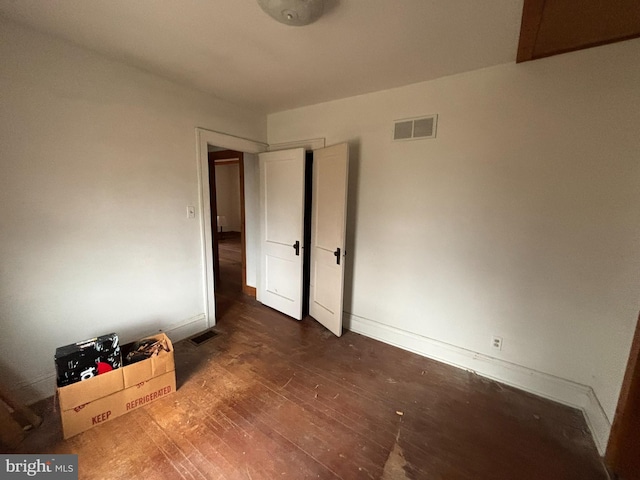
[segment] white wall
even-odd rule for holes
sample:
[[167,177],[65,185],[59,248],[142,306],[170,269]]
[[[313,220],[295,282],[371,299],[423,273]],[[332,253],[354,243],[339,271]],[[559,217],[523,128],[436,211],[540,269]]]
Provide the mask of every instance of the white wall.
[[245,204],[245,232],[246,254],[246,282],[248,286],[257,287],[257,277],[259,242],[259,164],[257,155],[245,153],[244,158]]
[[216,190],[217,212],[219,216],[225,216],[227,221],[227,226],[223,227],[223,231],[241,232],[241,214],[240,187],[239,164],[221,164],[215,166],[216,182]]
[[195,126],[260,140],[267,136],[264,116],[236,108],[205,95],[46,36],[4,22],[0,24],[0,139],[0,328],[0,381],[19,389],[24,400],[31,401],[53,393],[53,356],[55,347],[116,330],[125,341],[162,329],[167,330],[192,323],[173,332],[180,337],[204,325],[203,271],[198,220],[186,219],[186,205],[198,205],[198,192]]
[[[486,359],[496,357],[504,364],[593,387],[609,421],[613,416],[638,309],[640,250],[639,134],[640,116],[640,39],[519,65],[505,65],[406,87],[271,115],[268,120],[270,144],[326,136],[328,145],[349,140],[352,148],[346,302],[352,324],[375,326],[386,341],[396,334]],[[28,401],[53,392],[52,357],[55,346],[117,330],[125,339],[203,319],[203,291],[199,226],[186,218],[185,206],[198,204],[194,127],[198,126],[264,141],[264,118],[57,40],[2,22],[0,26],[0,166],[0,382],[17,387]],[[393,119],[439,113],[438,139],[399,143],[390,142]],[[505,337],[503,352],[491,351],[488,340],[495,334]]]
[[[403,346],[452,360],[504,380],[517,373],[522,387],[571,403],[571,399],[535,385],[536,381],[562,384],[561,388],[592,387],[604,410],[600,439],[605,441],[614,412],[639,307],[640,281],[640,161],[640,39],[518,65],[503,65],[401,88],[269,115],[268,136],[269,144],[325,136],[329,145],[348,140],[351,146],[346,305],[354,329]],[[392,143],[393,120],[439,113],[437,139]],[[492,334],[505,338],[502,352],[489,348]]]

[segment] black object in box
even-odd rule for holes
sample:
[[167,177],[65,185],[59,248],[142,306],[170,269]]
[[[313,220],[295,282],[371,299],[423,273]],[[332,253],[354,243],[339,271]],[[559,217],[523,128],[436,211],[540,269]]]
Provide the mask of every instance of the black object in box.
[[112,333],[95,338],[57,348],[55,354],[55,360],[57,375],[57,385],[60,387],[91,378],[102,373],[118,368],[122,366],[121,351],[117,333]]

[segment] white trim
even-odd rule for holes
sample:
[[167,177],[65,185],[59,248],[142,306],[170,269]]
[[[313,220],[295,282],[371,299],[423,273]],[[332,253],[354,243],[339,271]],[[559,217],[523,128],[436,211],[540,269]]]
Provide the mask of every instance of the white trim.
[[345,313],[345,328],[355,332],[441,362],[476,373],[480,375],[540,396],[581,410],[590,429],[599,452],[602,456],[605,450],[611,425],[591,387],[486,355],[390,326],[346,312]]
[[208,160],[208,145],[221,147],[246,153],[257,154],[267,150],[268,144],[197,127],[196,132],[196,144],[199,203],[203,291],[203,306],[208,328],[215,325],[215,303],[212,237],[210,203]]
[[164,331],[174,343],[184,339],[202,331],[208,328],[207,316],[203,313],[176,324],[165,330]]
[[198,137],[210,145],[240,152],[255,154],[265,152],[268,148],[268,144],[263,142],[236,136],[199,127],[197,127],[196,130]]
[[48,373],[38,377],[34,380],[19,382],[16,388],[12,393],[19,402],[26,405],[30,405],[53,395],[56,388],[56,373]]
[[586,404],[582,408],[584,416],[600,455],[604,456],[608,442],[611,429],[611,423],[603,409],[592,388],[589,388],[589,393]]
[[306,150],[315,150],[319,149],[324,148],[326,142],[325,138],[317,138],[315,139],[301,140],[281,143],[275,144],[270,144],[268,147],[268,151],[273,151],[298,148],[303,148]]

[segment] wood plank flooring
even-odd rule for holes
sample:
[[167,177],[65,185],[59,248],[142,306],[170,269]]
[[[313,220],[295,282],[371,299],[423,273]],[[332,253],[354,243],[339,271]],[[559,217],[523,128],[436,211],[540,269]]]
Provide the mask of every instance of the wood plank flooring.
[[581,412],[350,332],[337,339],[310,318],[297,322],[265,307],[240,292],[238,244],[231,238],[220,243],[222,280],[218,286],[218,336],[197,347],[185,341],[175,344],[178,392],[63,442],[52,398],[34,405],[45,421],[41,427],[29,434],[17,451],[40,453],[78,453],[81,479],[305,479],[479,479],[607,480],[605,473]]

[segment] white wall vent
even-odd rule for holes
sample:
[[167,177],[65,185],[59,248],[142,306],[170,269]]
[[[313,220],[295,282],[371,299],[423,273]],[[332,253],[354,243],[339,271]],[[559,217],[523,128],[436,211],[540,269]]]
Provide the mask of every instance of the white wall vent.
[[394,133],[393,137],[394,141],[411,140],[432,138],[436,137],[437,114],[427,116],[398,120],[394,121]]

